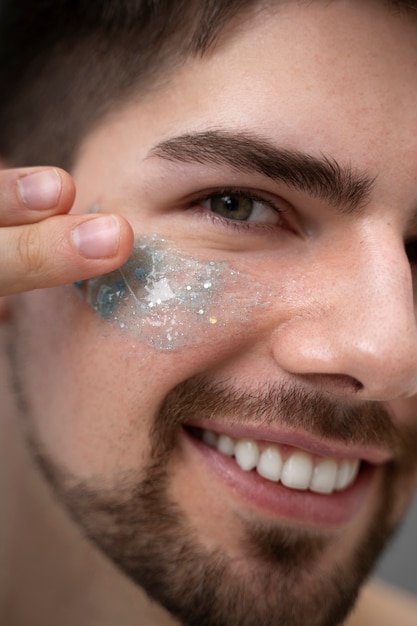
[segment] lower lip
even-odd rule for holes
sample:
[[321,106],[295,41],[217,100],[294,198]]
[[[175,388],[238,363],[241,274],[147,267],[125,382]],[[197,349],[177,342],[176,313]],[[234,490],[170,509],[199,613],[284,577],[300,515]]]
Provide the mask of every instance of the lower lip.
[[221,453],[192,436],[184,429],[184,443],[192,454],[197,454],[200,460],[204,462],[215,475],[236,494],[245,501],[247,506],[261,510],[263,514],[267,514],[305,525],[323,527],[336,528],[347,524],[352,521],[362,508],[369,497],[372,486],[376,479],[377,467],[363,464],[355,482],[346,490],[324,495],[308,491],[300,491],[289,489],[280,483],[269,481],[263,478],[255,471],[246,472],[240,469],[233,459]]

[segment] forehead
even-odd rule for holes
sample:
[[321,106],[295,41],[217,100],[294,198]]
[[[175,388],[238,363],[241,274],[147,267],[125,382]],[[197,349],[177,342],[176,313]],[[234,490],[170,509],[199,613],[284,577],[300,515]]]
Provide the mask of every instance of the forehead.
[[[370,120],[382,132],[398,131],[402,121],[415,121],[414,115],[417,93],[417,18],[411,13],[401,14],[390,11],[379,1],[336,1],[330,2],[315,1],[309,3],[287,2],[258,13],[229,36],[225,34],[218,47],[208,58],[189,63],[176,78],[178,87],[183,90],[184,104],[189,100],[189,113],[201,111],[239,125],[256,122],[257,127],[271,134],[271,122],[275,128],[282,126],[291,134],[291,118],[296,122],[297,129],[314,144],[317,130],[321,129],[320,148],[325,137],[323,123],[325,118],[329,137],[333,136],[334,127],[350,126],[347,133],[366,132]],[[392,124],[391,128],[382,128],[388,121]]]
[[[379,0],[334,0],[330,2],[317,0],[311,2],[275,2],[258,8],[250,18],[225,29],[215,47],[202,58],[189,59],[154,89],[126,107],[115,117],[116,125],[122,120],[126,148],[132,143],[137,130],[136,157],[144,157],[155,144],[174,136],[213,128],[256,133],[283,147],[318,155],[325,154],[343,163],[352,163],[376,176],[382,171],[403,178],[400,186],[407,192],[416,186],[417,164],[417,138],[414,132],[417,122],[417,13],[390,10]],[[381,194],[390,194],[391,182],[386,177],[386,184],[382,181]]]
[[339,128],[349,125],[349,134],[365,131],[372,116],[372,125],[382,132],[387,121],[396,124],[395,133],[403,121],[416,120],[413,116],[417,94],[417,12],[400,12],[388,9],[380,0],[335,0],[329,1],[315,0],[311,2],[288,1],[271,3],[256,10],[251,17],[225,29],[217,43],[205,56],[191,59],[170,73],[157,88],[151,90],[142,102],[148,101],[153,113],[197,123],[200,117],[209,117],[215,124],[230,123],[241,126],[256,122],[257,128],[270,134],[272,119],[275,128],[283,126],[291,133],[291,125],[288,115],[290,109],[300,131],[314,143],[318,127],[311,128],[311,122],[327,120],[328,135],[332,137],[335,124]]

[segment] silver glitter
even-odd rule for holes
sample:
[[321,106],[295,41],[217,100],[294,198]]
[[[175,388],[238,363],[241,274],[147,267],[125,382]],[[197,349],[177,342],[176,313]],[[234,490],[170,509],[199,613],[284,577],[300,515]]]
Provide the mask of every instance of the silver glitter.
[[125,333],[129,333],[157,349],[164,350],[175,350],[197,343],[220,341],[224,339],[228,321],[233,320],[233,329],[237,329],[239,324],[248,324],[252,307],[262,302],[252,287],[248,288],[246,276],[232,269],[223,261],[206,261],[186,256],[164,240],[151,236],[136,242],[131,256],[125,265],[112,273],[86,281],[86,287],[83,292],[86,300],[102,318],[115,325]]

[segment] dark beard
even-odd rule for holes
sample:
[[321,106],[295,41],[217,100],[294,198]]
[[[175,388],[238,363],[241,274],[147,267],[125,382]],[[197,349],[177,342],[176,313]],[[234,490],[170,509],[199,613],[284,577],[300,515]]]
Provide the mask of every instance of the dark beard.
[[[247,394],[231,391],[230,387],[215,386],[202,379],[192,379],[180,385],[168,395],[155,422],[151,437],[151,461],[140,476],[126,476],[111,489],[104,489],[92,483],[82,484],[60,467],[36,444],[37,458],[47,477],[91,540],[152,597],[163,605],[186,626],[335,626],[342,623],[354,603],[358,590],[397,523],[390,514],[396,501],[395,494],[407,474],[415,468],[414,454],[416,441],[416,432],[403,437],[395,430],[388,415],[375,403],[359,404],[355,407],[343,407],[323,396],[298,390],[272,389],[262,393]],[[169,462],[175,451],[178,434],[183,422],[201,414],[217,416],[249,416],[260,424],[275,421],[300,427],[309,432],[356,444],[379,444],[396,451],[400,461],[387,464],[379,506],[354,552],[335,563],[329,572],[320,567],[321,558],[332,550],[332,545],[343,540],[343,531],[333,533],[298,529],[278,522],[258,523],[242,518],[236,518],[237,534],[241,535],[241,559],[233,559],[220,548],[209,550],[204,546],[179,505],[170,498],[170,479]]]

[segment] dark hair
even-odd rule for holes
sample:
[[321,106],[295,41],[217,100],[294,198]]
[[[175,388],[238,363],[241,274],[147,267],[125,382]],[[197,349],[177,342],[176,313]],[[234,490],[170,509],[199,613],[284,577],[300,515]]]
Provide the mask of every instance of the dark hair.
[[[189,56],[206,54],[229,23],[245,16],[248,11],[269,2],[258,0],[35,0],[0,0],[0,154],[12,165],[53,164],[70,169],[82,137],[118,102],[135,90],[148,87]],[[388,5],[417,9],[417,0],[389,0]],[[281,0],[269,0],[270,5]]]
[[256,0],[40,0],[29,2],[25,0],[0,0],[0,152],[10,164],[29,165],[43,162],[70,168],[82,136],[117,102],[128,96],[132,90],[144,89],[190,55],[204,54],[227,23],[247,8],[257,4]]

